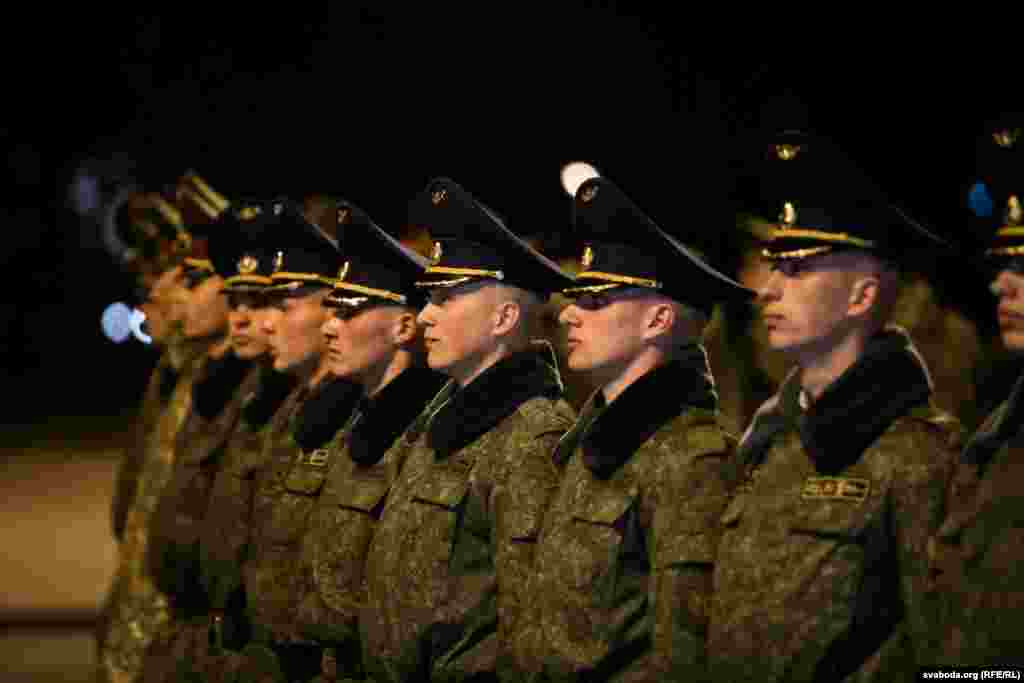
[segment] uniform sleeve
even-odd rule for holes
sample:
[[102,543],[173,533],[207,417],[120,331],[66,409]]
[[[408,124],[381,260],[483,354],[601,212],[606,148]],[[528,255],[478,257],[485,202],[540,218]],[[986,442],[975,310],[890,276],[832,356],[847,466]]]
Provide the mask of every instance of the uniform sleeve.
[[113,533],[116,540],[121,540],[124,534],[128,513],[135,500],[139,478],[141,474],[147,451],[147,442],[155,426],[154,417],[159,410],[159,367],[150,378],[139,412],[134,420],[130,442],[125,451],[117,472],[111,507]]
[[499,669],[507,669],[514,656],[516,640],[522,636],[522,622],[533,600],[528,593],[528,586],[533,570],[534,555],[543,517],[557,489],[560,470],[555,466],[552,455],[559,438],[570,425],[567,420],[565,425],[524,439],[513,439],[523,448],[510,451],[510,464],[503,480],[498,482],[494,492],[495,520],[495,567],[497,574],[498,593],[497,597],[499,652]]
[[928,590],[929,575],[928,542],[942,523],[945,511],[945,494],[953,472],[959,446],[959,436],[941,432],[937,429],[922,427],[920,432],[911,436],[907,445],[913,455],[895,470],[891,490],[891,511],[890,522],[898,555],[899,587],[905,611],[904,629],[909,637],[918,665],[925,665],[930,659],[936,614],[934,593]]
[[675,448],[687,451],[674,454],[664,472],[656,497],[653,523],[652,572],[649,597],[654,620],[652,638],[653,662],[657,680],[702,681],[706,678],[705,646],[708,626],[708,605],[711,595],[712,570],[719,536],[718,521],[726,506],[732,485],[729,464],[731,446],[717,428],[697,429]]

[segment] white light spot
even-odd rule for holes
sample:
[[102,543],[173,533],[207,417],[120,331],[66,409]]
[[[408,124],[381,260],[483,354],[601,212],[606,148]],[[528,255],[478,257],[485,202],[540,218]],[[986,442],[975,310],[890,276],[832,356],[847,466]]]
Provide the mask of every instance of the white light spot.
[[128,306],[120,302],[116,302],[107,306],[104,310],[101,317],[101,326],[106,337],[112,341],[119,344],[125,342],[132,333],[131,326],[131,319],[132,313]]
[[136,308],[131,311],[130,318],[130,325],[131,333],[141,342],[145,344],[152,344],[152,337],[145,333],[142,329],[142,324],[146,321],[146,316],[144,312]]
[[574,197],[579,187],[586,181],[592,178],[599,177],[600,174],[595,167],[585,162],[577,161],[566,164],[562,169],[561,174],[561,181],[563,188],[569,196]]

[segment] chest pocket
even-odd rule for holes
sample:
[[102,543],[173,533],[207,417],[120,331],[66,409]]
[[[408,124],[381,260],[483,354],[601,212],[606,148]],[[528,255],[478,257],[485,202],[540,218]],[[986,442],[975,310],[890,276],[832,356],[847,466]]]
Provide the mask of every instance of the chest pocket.
[[444,566],[450,570],[454,551],[464,525],[467,500],[470,486],[468,473],[435,466],[428,475],[416,483],[412,496],[417,508],[417,514],[421,523],[413,543],[418,549],[416,554],[437,567]]
[[566,551],[574,560],[564,564],[563,571],[568,571],[569,575],[562,577],[565,582],[590,598],[591,603],[598,607],[607,607],[612,605],[623,581],[631,574],[646,573],[648,567],[644,533],[639,520],[637,496],[617,491],[587,491],[575,502],[572,512],[572,527],[568,537]]
[[328,449],[321,448],[308,452],[300,452],[295,462],[286,477],[284,485],[286,490],[292,493],[312,496],[318,493],[326,481],[331,455]]
[[318,449],[308,453],[300,453],[285,477],[283,491],[272,503],[267,530],[267,537],[273,544],[290,544],[298,542],[308,526],[312,510],[316,503],[316,498],[326,480],[329,461],[329,452],[325,449]]
[[882,514],[883,488],[879,481],[863,478],[808,477],[803,484],[800,497],[790,524],[790,532],[840,540],[861,540],[869,528],[877,522]]
[[390,490],[390,483],[384,478],[364,478],[346,477],[343,481],[334,483],[331,491],[323,496],[322,504],[326,506],[334,506],[353,511],[360,512],[375,519],[379,518],[385,500]]

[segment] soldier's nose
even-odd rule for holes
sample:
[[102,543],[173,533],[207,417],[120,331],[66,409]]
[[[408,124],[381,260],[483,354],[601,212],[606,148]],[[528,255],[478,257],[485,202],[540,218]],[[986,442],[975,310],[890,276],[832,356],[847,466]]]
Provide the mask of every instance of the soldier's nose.
[[433,303],[427,303],[417,316],[417,321],[420,325],[431,326],[434,324],[433,313]]
[[560,312],[558,316],[558,322],[563,325],[573,326],[578,324],[578,307],[573,303],[564,307]]
[[338,319],[334,316],[329,316],[321,327],[321,331],[325,338],[331,340],[337,336],[337,327],[339,323]]
[[761,285],[756,291],[756,303],[762,304],[778,300],[780,296],[779,279],[779,273],[773,272],[762,281]]

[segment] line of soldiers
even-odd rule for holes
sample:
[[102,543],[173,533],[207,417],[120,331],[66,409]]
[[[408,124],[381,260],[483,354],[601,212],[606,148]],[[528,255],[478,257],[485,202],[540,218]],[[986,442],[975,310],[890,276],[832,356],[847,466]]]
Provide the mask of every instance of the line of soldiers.
[[[228,201],[190,173],[172,197],[147,196],[138,209],[150,224],[170,225],[177,254],[150,274],[149,331],[165,350],[150,383],[114,505],[122,561],[99,632],[102,675],[110,681],[883,681],[914,680],[921,665],[1020,663],[1024,632],[1019,558],[1024,518],[1014,476],[1019,469],[1021,383],[964,447],[958,420],[934,406],[930,372],[904,329],[888,325],[900,298],[900,273],[942,248],[937,239],[890,204],[886,195],[824,138],[789,132],[772,139],[763,172],[764,262],[755,290],[732,279],[657,224],[608,179],[591,177],[575,193],[571,226],[583,249],[576,274],[569,274],[512,231],[495,212],[451,179],[437,178],[410,204],[410,222],[430,229],[430,257],[393,238],[356,205],[339,199],[317,217],[291,201]],[[716,306],[744,306],[756,303],[769,349],[784,355],[791,369],[739,438],[724,417],[702,341]],[[997,138],[1003,184],[990,183],[999,229],[988,251],[1004,343],[1024,350],[1024,220],[1020,204],[1022,156],[1016,133]],[[596,389],[579,402],[568,403],[557,358]],[[552,295],[562,296],[560,349],[541,340]]]

